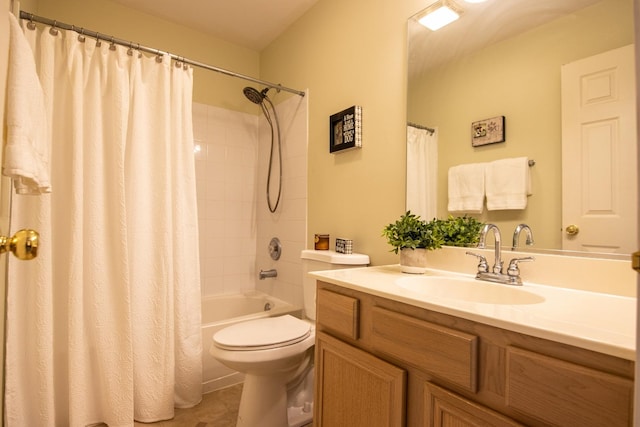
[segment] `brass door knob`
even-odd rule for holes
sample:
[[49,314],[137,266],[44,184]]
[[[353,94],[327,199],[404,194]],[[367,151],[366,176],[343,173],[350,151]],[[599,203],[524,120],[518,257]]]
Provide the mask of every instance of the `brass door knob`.
[[39,240],[39,235],[36,231],[28,229],[23,229],[16,232],[13,237],[0,236],[0,254],[10,251],[20,260],[30,260],[36,257],[37,255]]
[[571,235],[569,236],[577,235],[579,232],[579,227],[575,225],[572,224],[572,225],[567,226],[565,230],[566,234]]
[[639,274],[640,272],[640,251],[637,251],[632,254],[632,268],[638,272]]

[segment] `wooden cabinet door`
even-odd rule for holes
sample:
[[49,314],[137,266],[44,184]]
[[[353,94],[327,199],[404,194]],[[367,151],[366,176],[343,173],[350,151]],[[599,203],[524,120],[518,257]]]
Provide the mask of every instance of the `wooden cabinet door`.
[[424,388],[424,412],[425,427],[524,427],[523,425],[501,414],[474,402],[468,400],[456,394],[427,381]]
[[515,347],[511,346],[507,348],[506,371],[506,404],[510,408],[539,420],[545,424],[554,426],[607,427],[625,427],[633,425],[634,384],[633,380]]
[[406,371],[363,351],[349,345],[322,332],[318,332],[316,343],[316,386],[314,427],[335,427],[339,426],[360,427],[400,427],[405,425],[405,415]]

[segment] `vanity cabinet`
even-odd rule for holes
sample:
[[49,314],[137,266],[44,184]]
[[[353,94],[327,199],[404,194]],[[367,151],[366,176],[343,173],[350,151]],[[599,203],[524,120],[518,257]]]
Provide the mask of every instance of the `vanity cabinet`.
[[319,281],[317,295],[316,388],[314,426],[419,426],[442,427],[482,426],[632,426],[634,362],[429,310],[328,283]]
[[318,379],[317,386],[323,397],[318,403],[318,412],[313,425],[336,426],[399,427],[404,426],[406,371],[370,354],[342,342],[326,334],[320,333],[317,336],[317,365]]

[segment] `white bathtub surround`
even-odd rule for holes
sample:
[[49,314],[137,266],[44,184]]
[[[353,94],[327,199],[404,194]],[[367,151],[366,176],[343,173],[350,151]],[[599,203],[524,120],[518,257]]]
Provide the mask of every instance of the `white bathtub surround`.
[[[240,293],[247,290],[256,289],[298,305],[302,305],[301,270],[299,254],[306,246],[307,154],[307,123],[308,97],[293,96],[288,98],[283,94],[271,93],[278,115],[282,137],[283,177],[282,200],[275,214],[269,212],[266,201],[266,186],[271,135],[270,128],[257,105],[255,115],[194,103],[194,136],[200,150],[195,153],[200,234],[202,296]],[[269,256],[267,248],[272,237],[279,237],[283,246],[283,254],[279,261],[273,261]],[[278,278],[257,281],[259,269],[267,270],[273,268],[278,270]],[[272,184],[277,185],[277,177],[272,177]]]
[[79,43],[76,34],[58,29],[58,37],[50,35],[47,27],[36,31],[26,30],[31,43],[42,43],[41,50],[52,53],[50,63],[40,63],[42,87],[50,103],[48,121],[53,127],[52,173],[53,193],[41,197],[15,196],[12,214],[14,231],[27,226],[40,230],[42,242],[37,259],[26,264],[10,259],[8,284],[6,380],[6,421],[8,426],[83,426],[102,421],[111,426],[133,425],[133,417],[147,422],[173,418],[174,406],[193,406],[201,400],[200,291],[198,249],[193,243],[198,235],[191,121],[192,73],[172,66],[167,59],[159,65],[154,58],[127,56],[125,47],[110,51],[108,43]]
[[[201,267],[202,295],[234,294],[255,288],[256,218],[257,145],[258,135],[258,117],[250,114],[237,112],[202,104],[193,104],[195,142],[201,149],[195,153],[196,165],[200,253],[202,262]],[[238,97],[243,97],[242,93],[238,93]]]

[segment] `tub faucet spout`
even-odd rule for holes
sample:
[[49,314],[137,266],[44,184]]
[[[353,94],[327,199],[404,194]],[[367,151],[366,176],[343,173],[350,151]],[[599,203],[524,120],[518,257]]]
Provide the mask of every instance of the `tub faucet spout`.
[[260,280],[264,280],[266,278],[273,278],[277,277],[277,270],[275,269],[263,270],[261,269],[259,273],[259,278]]

